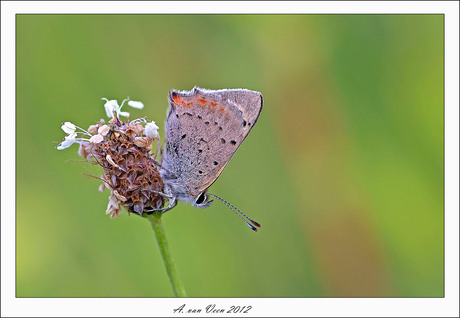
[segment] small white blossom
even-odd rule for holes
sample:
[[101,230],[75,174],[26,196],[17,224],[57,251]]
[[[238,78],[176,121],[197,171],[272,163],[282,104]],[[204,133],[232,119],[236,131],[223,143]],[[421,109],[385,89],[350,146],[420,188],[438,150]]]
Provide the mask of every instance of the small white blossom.
[[154,121],[151,122],[146,124],[144,132],[146,136],[153,138],[157,138],[159,135],[158,130],[159,128]]
[[106,214],[111,214],[110,217],[113,218],[119,216],[122,212],[122,211],[117,199],[113,193],[111,193],[111,194],[109,197],[109,202],[107,207]]
[[103,136],[99,134],[95,134],[97,135],[92,136],[89,140],[90,143],[94,143],[96,144],[102,142],[104,138],[103,137]]
[[118,105],[118,101],[116,100],[109,100],[106,98],[102,98],[102,100],[106,100],[106,102],[104,106],[108,117],[113,118],[113,113],[115,112],[117,117],[121,116],[128,117],[129,117],[130,113],[128,112],[121,112],[121,109],[126,101],[128,101],[128,105],[134,108],[141,109],[144,107],[143,103],[139,101],[130,101],[127,99],[123,100],[121,106]]
[[64,141],[60,143],[57,147],[58,150],[62,150],[67,148],[71,146],[72,144],[76,142],[76,139],[75,139],[77,135],[76,133],[72,133],[65,137]]
[[119,208],[119,204],[117,198],[111,193],[109,197],[109,202],[108,204],[106,214],[110,213],[110,211],[108,211],[112,208],[116,208],[115,209]]
[[128,105],[134,108],[138,109],[142,109],[144,106],[144,104],[142,102],[138,101],[128,101]]
[[98,126],[99,125],[96,124],[89,126],[88,131],[90,134],[97,134],[98,132]]
[[113,112],[117,112],[120,107],[119,106],[117,100],[109,100],[106,98],[102,98],[102,100],[106,100],[107,101],[104,105],[107,116],[108,117],[112,118],[113,116]]
[[98,128],[98,134],[103,135],[101,136],[106,136],[110,130],[110,127],[108,125],[104,125]]
[[73,124],[70,122],[64,122],[61,127],[62,130],[66,133],[70,135],[71,134],[75,133],[77,127]]

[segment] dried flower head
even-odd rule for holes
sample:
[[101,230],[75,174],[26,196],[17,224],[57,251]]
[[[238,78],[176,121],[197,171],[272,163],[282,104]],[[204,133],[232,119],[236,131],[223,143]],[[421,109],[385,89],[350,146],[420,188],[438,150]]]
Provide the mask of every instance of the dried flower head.
[[[152,144],[154,140],[159,140],[158,126],[153,121],[148,123],[143,117],[129,122],[129,113],[120,111],[125,101],[119,106],[117,100],[102,99],[107,101],[104,106],[107,116],[111,118],[107,124],[103,119],[85,130],[69,122],[63,123],[61,127],[67,135],[57,147],[58,151],[66,148],[77,142],[80,146],[77,154],[87,159],[92,164],[99,164],[103,169],[103,173],[100,179],[104,183],[98,188],[101,192],[107,187],[110,191],[109,201],[106,212],[113,218],[120,215],[122,211],[121,207],[125,207],[128,211],[141,215],[145,211],[152,211],[161,209],[164,204],[164,197],[159,194],[163,189],[163,183],[159,173],[158,167],[152,154]],[[129,106],[140,109],[144,106],[140,101],[128,101]],[[128,117],[125,122],[120,120],[120,116]]]

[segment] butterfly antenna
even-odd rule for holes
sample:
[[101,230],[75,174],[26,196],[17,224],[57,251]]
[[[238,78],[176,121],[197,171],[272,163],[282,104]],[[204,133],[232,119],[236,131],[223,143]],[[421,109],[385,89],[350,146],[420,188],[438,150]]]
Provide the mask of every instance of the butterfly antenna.
[[210,196],[217,199],[223,203],[240,217],[253,231],[257,232],[257,227],[262,227],[259,223],[255,221],[250,218],[237,208],[225,200],[217,196],[210,193],[207,194],[210,195]]

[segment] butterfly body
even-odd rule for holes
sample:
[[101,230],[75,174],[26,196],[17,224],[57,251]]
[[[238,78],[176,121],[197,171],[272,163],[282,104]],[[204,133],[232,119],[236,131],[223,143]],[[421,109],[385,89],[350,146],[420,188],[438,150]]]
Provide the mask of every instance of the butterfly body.
[[160,174],[165,184],[165,194],[170,197],[170,206],[178,200],[199,207],[208,207],[212,201],[208,201],[207,190],[219,176],[244,140],[256,122],[262,109],[263,100],[260,92],[243,89],[231,89],[213,90],[201,89],[196,87],[189,91],[183,91],[171,90],[169,94],[169,106],[165,126],[165,143],[163,151]]

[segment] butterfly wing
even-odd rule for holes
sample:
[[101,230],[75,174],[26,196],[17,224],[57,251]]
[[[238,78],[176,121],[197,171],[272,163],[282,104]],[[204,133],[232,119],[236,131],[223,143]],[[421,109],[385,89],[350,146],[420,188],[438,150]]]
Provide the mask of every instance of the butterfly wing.
[[175,175],[176,183],[180,183],[181,191],[194,198],[210,186],[218,177],[255,124],[262,109],[263,99],[261,93],[244,89],[205,90],[197,87],[190,91],[181,91],[171,90],[169,96],[169,102],[170,106],[168,110],[165,128],[166,132],[166,140],[162,166]]

